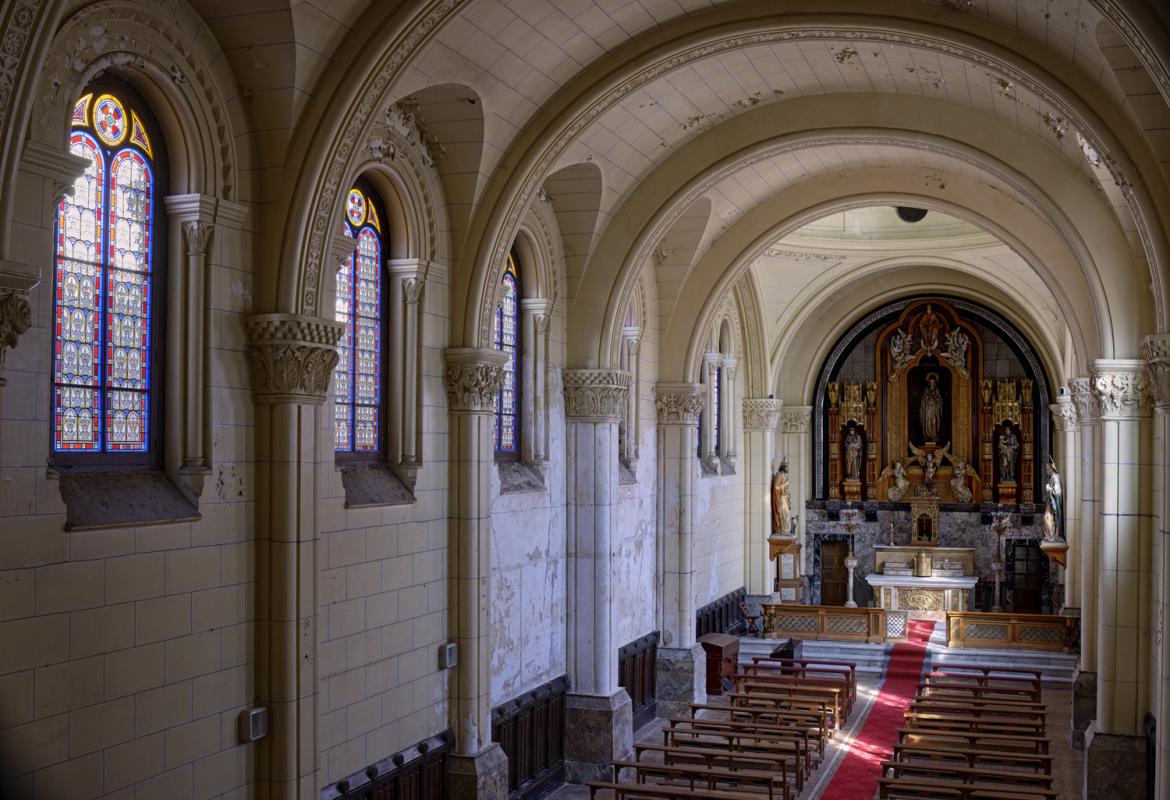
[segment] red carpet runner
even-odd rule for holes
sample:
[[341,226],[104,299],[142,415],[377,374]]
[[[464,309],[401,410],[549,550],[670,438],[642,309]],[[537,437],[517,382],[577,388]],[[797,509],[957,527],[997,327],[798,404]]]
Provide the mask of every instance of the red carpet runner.
[[903,726],[903,715],[914,696],[926,653],[926,645],[935,626],[934,621],[920,620],[909,620],[908,642],[894,645],[887,666],[885,679],[861,730],[857,735],[850,750],[840,764],[822,797],[828,800],[871,800],[875,796],[881,771],[880,762],[891,757],[898,729]]

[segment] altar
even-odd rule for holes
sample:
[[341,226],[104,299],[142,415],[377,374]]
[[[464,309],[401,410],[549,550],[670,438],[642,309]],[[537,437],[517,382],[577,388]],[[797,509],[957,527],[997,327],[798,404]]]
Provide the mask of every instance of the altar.
[[909,547],[878,545],[875,549],[875,571],[865,577],[882,609],[908,612],[912,618],[944,620],[948,611],[968,611],[971,593],[978,581],[975,571],[976,551],[971,548]]

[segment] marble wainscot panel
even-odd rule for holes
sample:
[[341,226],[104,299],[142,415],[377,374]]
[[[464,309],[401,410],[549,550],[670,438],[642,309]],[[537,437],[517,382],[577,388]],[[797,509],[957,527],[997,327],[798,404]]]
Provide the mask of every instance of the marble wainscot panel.
[[[854,535],[853,552],[859,563],[854,574],[854,597],[860,607],[876,599],[864,577],[875,570],[875,546],[891,544],[891,522],[893,526],[892,544],[908,547],[911,543],[911,522],[909,504],[870,502],[852,505],[814,500],[807,503],[805,545],[803,552],[805,574],[809,576],[808,603],[815,605],[821,603],[822,545],[823,541],[843,541],[848,539],[842,512],[853,507],[866,513],[858,515]],[[972,508],[968,505],[941,504],[938,547],[973,548],[976,552],[976,573],[980,580],[972,596],[981,598],[983,607],[990,608],[994,589],[994,570],[996,535],[990,523],[995,507]],[[1010,600],[1014,565],[1012,544],[1017,541],[1038,541],[1042,539],[1039,508],[1021,506],[1010,514],[1009,526],[1004,535],[1006,552],[1004,592],[1005,602]],[[1046,613],[1052,612],[1053,593],[1048,571],[1048,561],[1043,559],[1042,606]]]

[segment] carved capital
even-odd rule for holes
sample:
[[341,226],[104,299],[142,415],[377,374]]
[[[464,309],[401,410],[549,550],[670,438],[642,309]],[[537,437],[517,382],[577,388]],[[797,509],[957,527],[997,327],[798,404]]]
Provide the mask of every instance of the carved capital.
[[494,349],[472,348],[452,348],[444,351],[445,367],[444,380],[450,411],[456,413],[470,413],[493,414],[496,408],[497,397],[502,386],[503,368],[508,359],[508,354]]
[[1079,430],[1079,422],[1075,405],[1071,397],[1063,395],[1058,398],[1056,403],[1050,404],[1049,408],[1056,428],[1062,432],[1074,432]]
[[657,414],[657,420],[660,425],[697,425],[699,416],[705,405],[705,387],[701,384],[680,383],[674,384],[663,383],[655,386],[655,394]]
[[752,399],[743,400],[743,422],[745,430],[768,431],[774,431],[780,421],[782,401],[775,399]]
[[201,221],[187,221],[182,224],[182,229],[187,248],[185,252],[189,255],[201,257],[205,255],[215,226],[210,223]]
[[420,279],[411,277],[402,279],[403,294],[404,302],[408,305],[413,305],[420,302],[425,284],[425,281]]
[[812,411],[811,407],[794,407],[792,408],[784,408],[781,412],[781,422],[783,433],[808,433],[810,429],[812,415]]
[[732,358],[724,358],[722,362],[722,366],[727,380],[734,381],[736,377],[738,368],[738,359]]
[[7,352],[16,347],[20,337],[31,325],[31,309],[26,292],[17,290],[0,289],[0,387],[5,386],[7,382],[4,374]]
[[573,420],[614,422],[620,419],[625,408],[630,382],[629,372],[604,369],[570,369],[563,372],[563,387],[566,417]]
[[1092,424],[1100,420],[1100,405],[1092,389],[1092,379],[1087,377],[1070,379],[1068,383],[1069,394],[1075,409],[1078,420],[1082,424]]
[[291,403],[320,406],[325,400],[332,375],[338,361],[337,346],[344,326],[335,321],[292,314],[265,314],[252,316],[248,321],[249,351],[254,400],[259,403]]
[[1150,375],[1154,401],[1158,408],[1163,410],[1170,409],[1170,334],[1160,334],[1145,338],[1142,346],[1143,354],[1147,362]]
[[1149,416],[1151,412],[1152,396],[1149,373],[1144,362],[1128,360],[1099,360],[1093,363],[1094,374],[1092,381],[1093,393],[1099,404],[1101,419],[1130,419]]

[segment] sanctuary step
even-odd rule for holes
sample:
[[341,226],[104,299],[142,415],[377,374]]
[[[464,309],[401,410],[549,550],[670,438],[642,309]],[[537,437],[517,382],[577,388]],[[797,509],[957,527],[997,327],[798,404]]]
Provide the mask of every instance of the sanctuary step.
[[[1024,650],[971,649],[947,648],[940,624],[928,644],[927,658],[931,669],[941,669],[948,662],[958,664],[975,662],[989,667],[1042,669],[1044,684],[1071,685],[1076,665],[1076,655]],[[858,674],[880,675],[884,672],[892,645],[845,642],[804,640],[802,644],[801,658],[847,661],[856,663]],[[753,657],[768,657],[778,644],[778,640],[742,637],[739,654],[740,663],[750,663]]]

